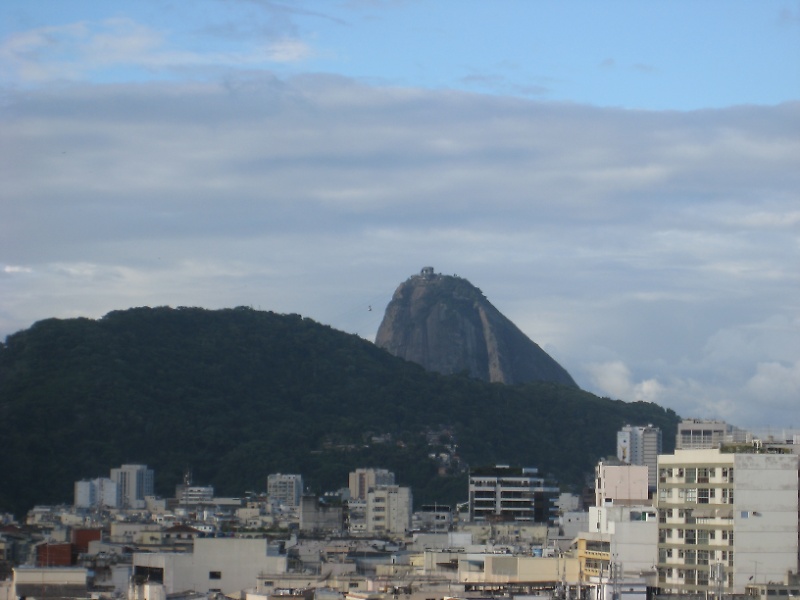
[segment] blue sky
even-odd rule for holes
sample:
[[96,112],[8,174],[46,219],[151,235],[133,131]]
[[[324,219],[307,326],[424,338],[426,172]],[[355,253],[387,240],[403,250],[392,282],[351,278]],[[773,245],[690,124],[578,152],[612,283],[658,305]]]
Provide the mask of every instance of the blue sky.
[[742,427],[800,427],[800,271],[800,1],[696,2],[413,1],[273,2],[261,0],[11,2],[0,8],[0,337],[49,317],[101,316],[111,310],[144,305],[224,307],[242,305],[280,312],[296,312],[372,340],[383,311],[398,283],[424,266],[465,277],[568,370],[584,389],[613,398],[654,401],[685,416],[725,419]]
[[[11,67],[3,78],[10,84],[31,84],[44,75],[35,69],[63,65],[62,77],[87,81],[116,82],[215,77],[224,69],[270,69],[282,75],[308,72],[337,74],[380,85],[450,89],[629,108],[684,110],[745,104],[773,104],[795,99],[800,83],[796,57],[800,54],[800,6],[790,1],[642,2],[635,1],[571,2],[512,0],[297,2],[273,2],[262,0],[204,0],[181,2],[62,1],[16,2],[6,2],[0,31],[7,42],[27,35],[29,43],[4,54]],[[39,44],[29,40],[33,31],[43,35]]]

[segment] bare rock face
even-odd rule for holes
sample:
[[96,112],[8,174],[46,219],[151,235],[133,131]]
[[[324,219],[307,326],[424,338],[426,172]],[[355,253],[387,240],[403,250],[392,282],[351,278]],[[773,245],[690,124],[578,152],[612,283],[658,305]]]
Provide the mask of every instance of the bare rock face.
[[463,278],[433,273],[433,267],[424,267],[420,273],[400,284],[388,306],[376,336],[376,344],[397,356],[420,364],[428,370],[448,374],[467,372],[470,376],[488,381],[510,384],[538,381],[547,381],[577,387],[569,373],[523,333],[488,301],[479,289]]

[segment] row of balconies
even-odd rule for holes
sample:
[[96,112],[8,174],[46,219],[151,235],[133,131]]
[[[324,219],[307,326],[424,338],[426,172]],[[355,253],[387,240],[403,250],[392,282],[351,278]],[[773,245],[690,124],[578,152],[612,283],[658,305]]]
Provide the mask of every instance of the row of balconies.
[[734,483],[734,471],[733,467],[693,467],[685,466],[683,467],[661,467],[659,470],[659,483]]

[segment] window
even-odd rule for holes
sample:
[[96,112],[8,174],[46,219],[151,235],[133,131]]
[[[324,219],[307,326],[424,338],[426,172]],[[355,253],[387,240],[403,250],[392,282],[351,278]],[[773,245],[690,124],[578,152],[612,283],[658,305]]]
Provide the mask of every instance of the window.
[[221,571],[210,571],[209,574],[209,579],[214,580],[220,580],[221,578]]
[[688,544],[692,544],[692,545],[696,544],[696,530],[691,529],[687,529],[685,532],[685,543]]
[[692,503],[696,502],[697,498],[697,490],[693,488],[689,488],[685,490],[685,503]]
[[696,472],[696,468],[687,468],[685,472],[686,474],[686,479],[685,479],[687,483],[695,483],[697,478]]
[[698,490],[697,502],[701,504],[708,504],[711,490],[702,488]]

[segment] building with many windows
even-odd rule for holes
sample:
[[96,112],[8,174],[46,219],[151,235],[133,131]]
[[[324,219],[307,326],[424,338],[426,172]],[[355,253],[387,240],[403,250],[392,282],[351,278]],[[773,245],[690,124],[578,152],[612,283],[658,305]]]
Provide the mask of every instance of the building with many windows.
[[411,488],[394,485],[376,486],[368,492],[366,503],[366,531],[370,534],[405,534],[411,527],[412,505]]
[[620,461],[634,465],[643,465],[648,467],[648,486],[650,490],[655,490],[657,481],[657,466],[658,456],[662,451],[662,435],[660,429],[651,425],[643,426],[637,426],[625,425],[617,434],[617,456]]
[[104,508],[102,507],[115,508],[118,506],[118,487],[116,483],[108,478],[97,478],[90,480],[83,480],[75,482],[74,487],[74,506],[80,508]]
[[685,419],[678,424],[675,449],[707,449],[718,448],[724,443],[744,443],[748,437],[747,432],[721,421],[700,419]]
[[154,495],[154,472],[145,465],[137,464],[125,464],[118,468],[110,469],[110,479],[117,485],[118,506],[122,508],[141,509],[146,507],[145,498]]
[[303,491],[303,485],[302,476],[298,474],[284,474],[278,473],[269,475],[267,481],[267,493],[271,502],[289,507],[299,507]]
[[559,488],[538,475],[538,470],[534,468],[524,468],[500,465],[493,467],[479,468],[471,471],[469,481],[469,521],[522,521],[554,524],[556,516],[556,503],[559,493]]
[[798,571],[798,455],[786,453],[758,453],[758,447],[733,447],[737,452],[727,452],[723,449],[677,450],[674,455],[659,456],[659,476],[656,506],[658,513],[658,562],[659,588],[672,593],[743,593],[746,585],[755,581],[782,581],[789,571]]

